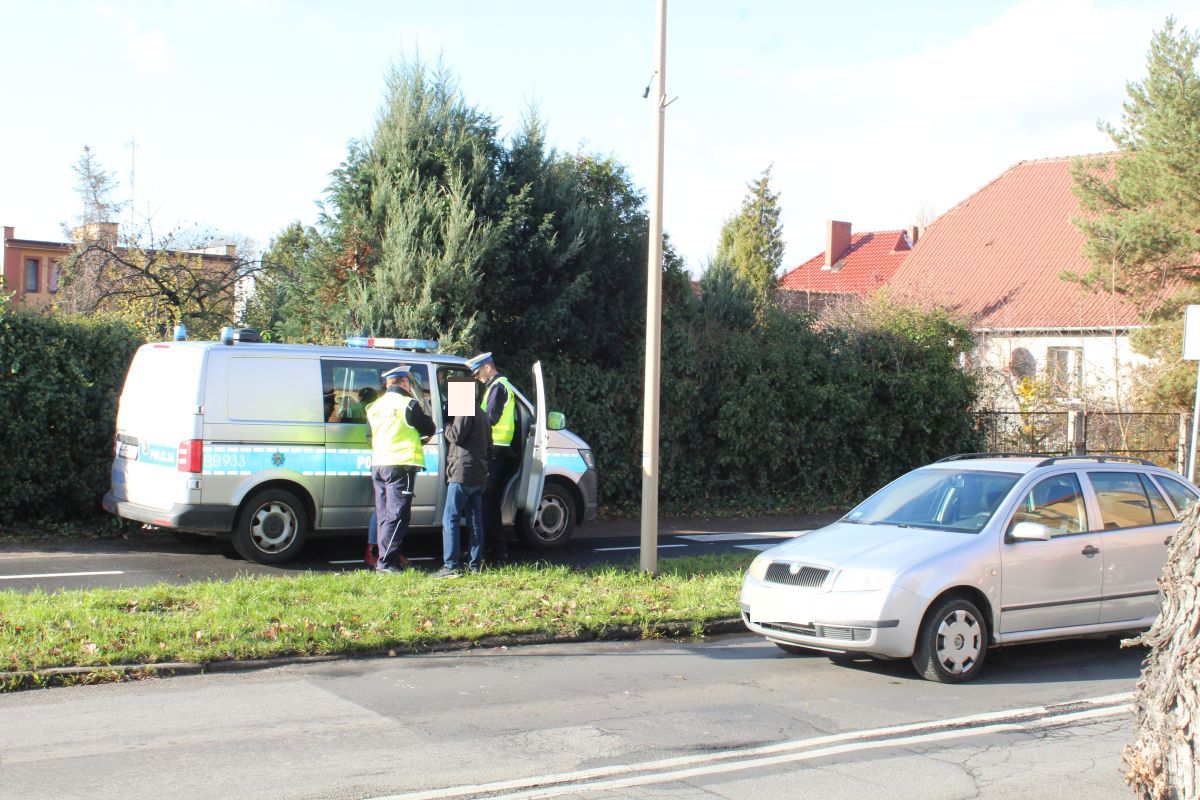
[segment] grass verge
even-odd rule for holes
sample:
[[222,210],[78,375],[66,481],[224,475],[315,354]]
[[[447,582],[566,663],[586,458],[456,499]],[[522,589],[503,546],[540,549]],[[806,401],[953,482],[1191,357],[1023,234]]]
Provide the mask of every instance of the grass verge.
[[[608,567],[577,570],[563,566],[519,565],[445,581],[415,570],[392,576],[370,572],[312,573],[283,577],[244,577],[229,581],[131,588],[19,593],[0,591],[0,670],[26,673],[62,667],[90,667],[95,675],[115,664],[206,663],[287,656],[348,655],[419,649],[438,642],[471,642],[503,635],[581,636],[633,625],[652,635],[657,626],[680,622],[699,631],[705,622],[738,616],[737,597],[742,575],[753,554],[665,560],[657,577],[645,576],[632,567]],[[32,684],[28,677],[0,680],[0,691]]]

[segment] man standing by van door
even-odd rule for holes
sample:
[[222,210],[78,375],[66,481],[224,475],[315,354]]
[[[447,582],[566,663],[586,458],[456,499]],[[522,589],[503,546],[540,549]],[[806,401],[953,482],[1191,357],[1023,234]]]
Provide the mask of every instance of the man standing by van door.
[[436,426],[413,396],[408,365],[400,365],[382,375],[386,383],[386,392],[368,407],[367,414],[372,436],[372,471],[377,519],[378,559],[375,570],[383,572],[397,572],[410,565],[400,548],[410,523],[415,473],[425,468],[422,438],[434,434]]
[[445,426],[447,493],[443,522],[443,566],[434,576],[438,578],[452,578],[461,575],[461,544],[459,540],[459,520],[465,511],[468,519],[470,534],[468,570],[477,573],[482,567],[485,538],[483,515],[483,497],[486,487],[491,426],[484,410],[477,402],[476,383],[469,379],[452,377],[447,384],[448,412],[453,421]]
[[503,561],[508,559],[508,550],[501,522],[501,506],[504,488],[516,467],[512,444],[516,427],[515,396],[508,379],[498,372],[490,352],[485,352],[468,360],[468,365],[478,382],[484,385],[484,397],[481,404],[491,424],[491,447],[488,465],[488,480],[484,499],[487,558],[492,561]]

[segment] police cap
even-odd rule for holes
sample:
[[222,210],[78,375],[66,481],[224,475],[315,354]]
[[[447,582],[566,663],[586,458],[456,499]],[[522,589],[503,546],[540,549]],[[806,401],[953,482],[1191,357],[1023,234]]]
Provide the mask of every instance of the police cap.
[[467,361],[467,365],[473,373],[478,372],[481,367],[485,364],[493,362],[492,353],[490,352],[486,352],[475,356]]

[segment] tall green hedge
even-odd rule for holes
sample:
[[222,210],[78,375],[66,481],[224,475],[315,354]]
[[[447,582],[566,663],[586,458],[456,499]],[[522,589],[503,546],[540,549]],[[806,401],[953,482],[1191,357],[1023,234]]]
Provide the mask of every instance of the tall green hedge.
[[[980,444],[968,410],[975,397],[973,380],[959,368],[956,356],[967,340],[966,331],[948,318],[902,311],[887,323],[847,328],[820,327],[810,319],[776,314],[764,325],[736,331],[699,314],[664,325],[660,425],[660,506],[666,513],[731,513],[847,507],[901,473],[953,452],[977,450]],[[602,503],[621,510],[636,507],[640,499],[643,380],[639,363],[619,372],[565,361],[547,365],[550,405],[567,413],[568,425],[593,446],[601,476]]]
[[122,323],[41,315],[0,307],[0,436],[0,523],[29,518],[66,519],[95,514],[101,496],[108,486],[118,397],[132,356],[140,342],[136,334]]

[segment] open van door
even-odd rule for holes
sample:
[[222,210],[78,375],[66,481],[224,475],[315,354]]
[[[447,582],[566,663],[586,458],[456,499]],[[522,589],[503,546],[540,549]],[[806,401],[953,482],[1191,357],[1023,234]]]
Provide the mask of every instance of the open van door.
[[517,510],[532,520],[536,519],[544,488],[544,480],[549,446],[549,431],[547,423],[547,406],[541,365],[539,360],[533,366],[536,402],[534,419],[524,451],[517,497]]

